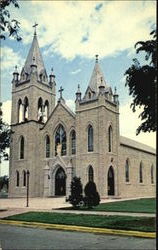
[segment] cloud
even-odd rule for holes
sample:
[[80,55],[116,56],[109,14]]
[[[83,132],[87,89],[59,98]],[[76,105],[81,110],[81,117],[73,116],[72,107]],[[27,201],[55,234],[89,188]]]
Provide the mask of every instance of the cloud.
[[78,72],[81,72],[81,69],[77,69],[75,70],[70,72],[70,74],[74,74],[73,75],[80,73]]
[[11,122],[11,100],[6,100],[8,101],[3,102],[2,107],[3,117],[3,121],[9,124],[10,126]]
[[6,71],[9,72],[13,72],[15,64],[16,65],[20,67],[24,64],[24,60],[20,55],[19,53],[14,52],[14,50],[12,48],[5,46],[2,48],[1,49],[1,66],[2,70],[6,72]]
[[[39,24],[38,33],[40,45],[44,47],[49,45],[49,50],[47,47],[45,50],[52,54],[56,53],[65,58],[71,60],[77,56],[93,58],[96,53],[103,57],[116,54],[123,50],[132,48],[137,41],[141,40],[148,39],[151,25],[155,23],[156,15],[156,10],[155,3],[149,1],[143,4],[143,1],[111,1],[107,2],[101,1],[96,3],[96,1],[76,1],[76,3],[67,1],[33,1],[30,7],[30,11],[34,11],[34,17]],[[47,15],[44,13],[47,7]],[[36,12],[33,10],[36,8]]]
[[139,142],[143,143],[149,146],[156,148],[156,134],[155,132],[145,133],[141,132],[137,137],[136,135],[136,130],[141,123],[141,119],[139,118],[138,117],[142,109],[138,109],[134,114],[130,108],[130,102],[129,102],[124,105],[120,107],[120,134],[127,137]]
[[35,21],[39,24],[37,30],[40,46],[44,48],[44,53],[52,55],[57,54],[69,60],[73,59],[77,56],[89,58],[93,58],[95,54],[99,54],[102,57],[114,55],[126,49],[131,49],[138,40],[145,40],[149,38],[150,29],[154,23],[156,23],[156,1],[74,1],[21,1],[20,5],[20,9],[14,11],[15,18],[20,21],[22,30],[23,43],[26,44],[31,43],[33,32],[32,24],[33,25]]

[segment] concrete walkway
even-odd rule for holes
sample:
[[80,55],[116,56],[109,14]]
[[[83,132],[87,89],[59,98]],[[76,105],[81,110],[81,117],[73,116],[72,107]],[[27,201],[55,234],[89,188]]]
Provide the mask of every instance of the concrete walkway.
[[[86,214],[109,215],[131,216],[146,217],[155,217],[155,214],[145,213],[139,213],[119,212],[111,212],[93,211],[89,211],[69,210],[55,210],[59,208],[71,207],[70,203],[65,202],[65,197],[60,197],[58,198],[30,198],[29,201],[29,207],[26,207],[26,199],[24,198],[14,198],[0,199],[0,219],[10,216],[31,211],[47,212],[64,213]],[[101,203],[105,203],[121,201],[126,200],[132,200],[130,199],[107,199],[103,199],[102,198]]]
[[[54,209],[67,207],[72,206],[67,202],[65,201],[65,197],[56,197],[44,198],[38,197],[40,198],[29,198],[29,208],[36,209]],[[7,208],[5,209],[12,208],[26,208],[26,198],[0,198],[0,209],[2,209]],[[142,198],[144,197],[141,197],[137,198],[133,198],[115,199],[109,198],[101,199],[101,203],[117,202],[122,201],[129,200],[133,200]],[[150,197],[145,197],[148,198],[152,198]]]

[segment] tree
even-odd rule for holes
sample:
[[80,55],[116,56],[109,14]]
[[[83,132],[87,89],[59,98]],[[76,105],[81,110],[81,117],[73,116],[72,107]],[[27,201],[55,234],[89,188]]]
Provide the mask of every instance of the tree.
[[83,192],[82,185],[81,181],[79,177],[73,177],[71,184],[71,194],[66,201],[69,201],[73,206],[75,208],[79,207],[82,201],[83,201],[82,190]]
[[15,8],[19,8],[19,5],[17,0],[1,0],[0,3],[0,39],[6,39],[6,33],[8,32],[10,36],[14,38],[18,41],[22,40],[22,39],[19,35],[19,30],[20,26],[19,25],[20,23],[15,19],[10,19],[10,13],[8,9],[7,11],[7,7],[12,4]]
[[5,187],[6,190],[8,190],[9,180],[8,176],[4,175],[5,176],[1,176],[0,179],[0,191]]
[[136,53],[143,52],[145,53],[145,59],[148,64],[141,65],[139,61],[135,58],[131,67],[125,72],[126,80],[125,86],[129,86],[129,93],[133,98],[131,105],[132,111],[135,112],[137,107],[143,107],[144,111],[140,113],[139,117],[141,118],[142,122],[137,129],[136,134],[138,135],[141,131],[144,132],[156,131],[156,118],[157,106],[156,102],[157,84],[157,77],[156,79],[157,73],[157,34],[155,29],[150,34],[153,38],[144,42],[145,41],[140,41],[135,44]]
[[85,194],[84,201],[85,205],[89,208],[93,208],[91,207],[95,206],[99,205],[100,199],[99,193],[97,192],[96,185],[93,181],[89,181],[86,185],[84,189]]
[[1,107],[0,108],[0,164],[1,162],[2,157],[3,159],[8,160],[8,154],[6,152],[6,148],[8,148],[10,144],[10,141],[11,131],[9,127],[9,125],[4,122],[3,122],[2,118],[2,114]]

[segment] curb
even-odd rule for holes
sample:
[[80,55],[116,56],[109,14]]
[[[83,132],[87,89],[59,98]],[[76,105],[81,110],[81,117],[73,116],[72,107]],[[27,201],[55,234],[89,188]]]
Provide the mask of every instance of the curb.
[[72,231],[83,232],[94,233],[105,234],[120,235],[137,237],[146,238],[156,238],[156,233],[154,232],[148,232],[121,230],[112,229],[102,228],[87,227],[79,226],[68,225],[52,224],[42,223],[32,222],[20,221],[4,220],[0,220],[0,224],[14,225],[16,226],[29,227],[34,228],[51,229]]

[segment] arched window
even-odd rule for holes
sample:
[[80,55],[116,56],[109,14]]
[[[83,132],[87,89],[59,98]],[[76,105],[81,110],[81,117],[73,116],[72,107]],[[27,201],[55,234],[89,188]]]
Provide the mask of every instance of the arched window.
[[28,99],[29,98],[25,97],[24,102],[24,121],[27,121],[28,119],[28,108],[29,104]]
[[63,126],[60,124],[57,128],[55,135],[55,154],[58,155],[56,154],[66,155],[66,132]]
[[43,101],[41,97],[40,97],[38,101],[38,121],[42,122],[43,120]]
[[108,129],[108,151],[111,152],[112,152],[112,129],[111,124]]
[[88,173],[88,181],[92,181],[93,183],[94,179],[94,176],[93,167],[91,166],[89,166]]
[[16,186],[19,187],[19,178],[20,180],[19,175],[19,171],[16,171]]
[[108,186],[108,195],[115,195],[115,179],[114,170],[112,166],[110,166],[108,172],[108,184],[107,182]]
[[91,93],[90,92],[88,93],[89,99],[91,99]]
[[143,183],[143,165],[141,161],[139,169],[139,182],[142,183]]
[[26,186],[26,171],[24,169],[23,174],[23,186]]
[[76,154],[76,133],[74,129],[73,132],[72,130],[70,136],[71,144],[71,154]]
[[93,128],[90,124],[88,127],[88,152],[92,152],[93,150]]
[[20,159],[24,159],[24,138],[25,137],[21,136],[20,141]]
[[21,99],[19,99],[18,104],[18,123],[22,122],[23,120],[23,108]]
[[48,100],[45,101],[44,110],[44,122],[46,122],[49,116],[49,104]]
[[50,139],[48,135],[46,135],[45,140],[45,146],[46,158],[49,158],[50,156]]
[[154,184],[154,166],[152,164],[151,169],[151,184]]
[[128,182],[129,182],[129,160],[127,158],[125,165],[125,181]]

